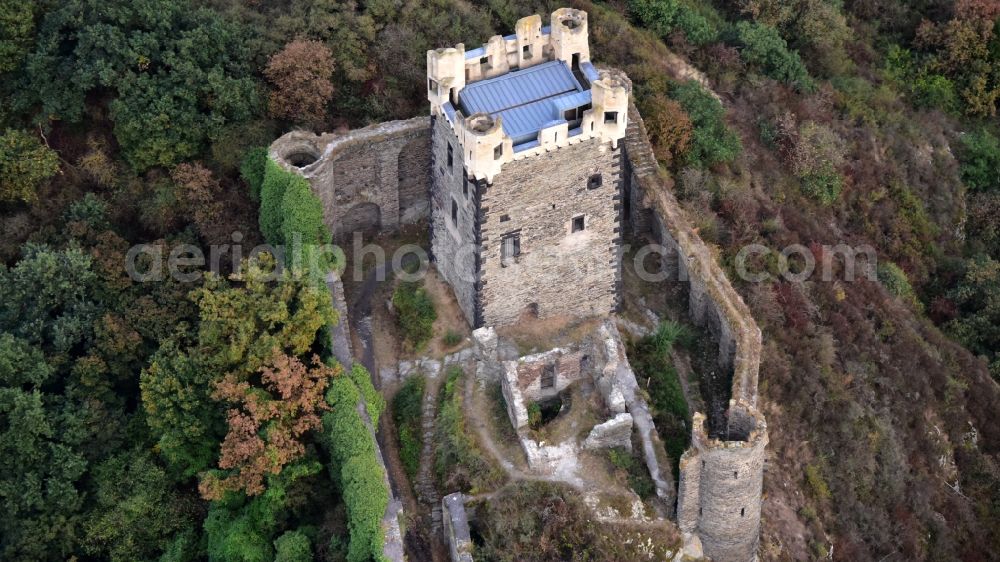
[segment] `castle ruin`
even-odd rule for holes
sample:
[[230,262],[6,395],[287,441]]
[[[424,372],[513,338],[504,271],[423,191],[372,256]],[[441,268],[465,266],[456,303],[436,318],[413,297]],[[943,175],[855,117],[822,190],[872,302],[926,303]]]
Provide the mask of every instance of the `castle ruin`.
[[688,312],[693,323],[707,328],[718,345],[717,365],[734,376],[728,409],[713,421],[694,413],[691,448],[682,456],[676,491],[676,522],[687,539],[700,542],[706,555],[719,562],[755,560],[759,540],[763,469],[768,426],[757,405],[761,334],[748,309],[683,213],[654,157],[641,118],[631,100],[631,84],[622,72],[594,67],[590,58],[587,13],[563,8],[552,13],[547,27],[537,15],[518,20],[514,35],[495,36],[482,46],[468,51],[462,44],[427,52],[427,92],[431,116],[379,124],[336,136],[294,132],[277,140],[270,149],[270,158],[307,178],[323,203],[325,220],[337,240],[357,231],[392,232],[406,224],[430,222],[432,260],[451,286],[469,324],[474,327],[511,325],[527,310],[538,316],[607,316],[619,307],[621,296],[621,250],[623,230],[652,239],[669,250],[662,264],[675,279],[687,280]]

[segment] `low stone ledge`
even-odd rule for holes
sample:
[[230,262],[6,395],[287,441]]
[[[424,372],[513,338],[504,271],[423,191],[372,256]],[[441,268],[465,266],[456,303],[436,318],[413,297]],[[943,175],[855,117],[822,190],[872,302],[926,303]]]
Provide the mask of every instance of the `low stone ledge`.
[[606,449],[622,447],[628,450],[632,450],[631,435],[633,427],[633,419],[630,413],[622,413],[609,420],[594,427],[582,444],[584,449]]
[[465,507],[465,496],[461,493],[454,493],[443,497],[442,502],[445,538],[448,545],[452,562],[474,562],[472,554],[474,546],[472,542],[468,518]]

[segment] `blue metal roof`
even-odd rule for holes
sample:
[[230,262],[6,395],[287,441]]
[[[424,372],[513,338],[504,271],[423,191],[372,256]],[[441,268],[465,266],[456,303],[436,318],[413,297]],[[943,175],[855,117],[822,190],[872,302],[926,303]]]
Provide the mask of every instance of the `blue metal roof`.
[[545,63],[467,85],[460,93],[460,103],[464,114],[469,115],[480,112],[501,117],[504,130],[517,144],[533,139],[541,129],[554,120],[561,120],[563,111],[590,103],[592,98],[590,90],[584,90],[566,63],[562,61],[551,61]]
[[583,73],[589,82],[593,82],[599,79],[599,74],[598,72],[591,62],[587,61],[580,64],[580,68]]

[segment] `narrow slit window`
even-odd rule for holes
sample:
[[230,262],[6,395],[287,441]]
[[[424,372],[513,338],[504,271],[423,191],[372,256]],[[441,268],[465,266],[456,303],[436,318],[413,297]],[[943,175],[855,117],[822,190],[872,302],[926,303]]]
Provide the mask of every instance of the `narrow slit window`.
[[449,143],[447,147],[447,164],[450,171],[453,167],[453,162],[454,158],[453,153],[453,146]]
[[458,210],[458,205],[456,201],[452,199],[451,211],[451,215],[452,223],[457,226]]
[[494,153],[494,160],[498,160],[502,157],[503,153],[503,146],[502,144],[495,146]]
[[585,229],[585,218],[582,214],[581,216],[573,217],[572,222],[571,232],[574,233],[582,231]]
[[463,182],[463,195],[468,198],[469,191],[468,186],[469,188],[469,183],[467,182]]

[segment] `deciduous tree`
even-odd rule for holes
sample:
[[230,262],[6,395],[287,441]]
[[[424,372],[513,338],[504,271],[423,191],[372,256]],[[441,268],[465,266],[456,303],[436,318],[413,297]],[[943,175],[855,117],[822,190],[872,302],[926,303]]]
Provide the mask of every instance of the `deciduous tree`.
[[332,80],[334,63],[331,51],[322,42],[298,39],[287,44],[282,50],[271,57],[264,72],[273,89],[269,97],[269,112],[274,117],[300,123],[316,125],[322,123],[326,116],[326,107],[332,98],[334,91]]
[[59,161],[56,153],[41,143],[35,135],[22,131],[8,129],[0,138],[0,203],[20,201],[29,202],[37,199],[36,190],[42,183],[56,174],[59,170]]
[[241,491],[249,495],[258,495],[264,491],[265,476],[279,474],[285,465],[302,457],[306,449],[301,440],[304,434],[321,426],[320,412],[328,407],[323,398],[328,382],[340,372],[325,365],[315,355],[309,367],[297,359],[275,350],[269,364],[260,369],[260,382],[256,383],[238,372],[230,372],[214,386],[213,399],[232,405],[227,414],[229,430],[221,446],[219,468],[227,472],[224,477],[213,471],[203,478],[199,488],[204,498],[219,500],[226,491]]

